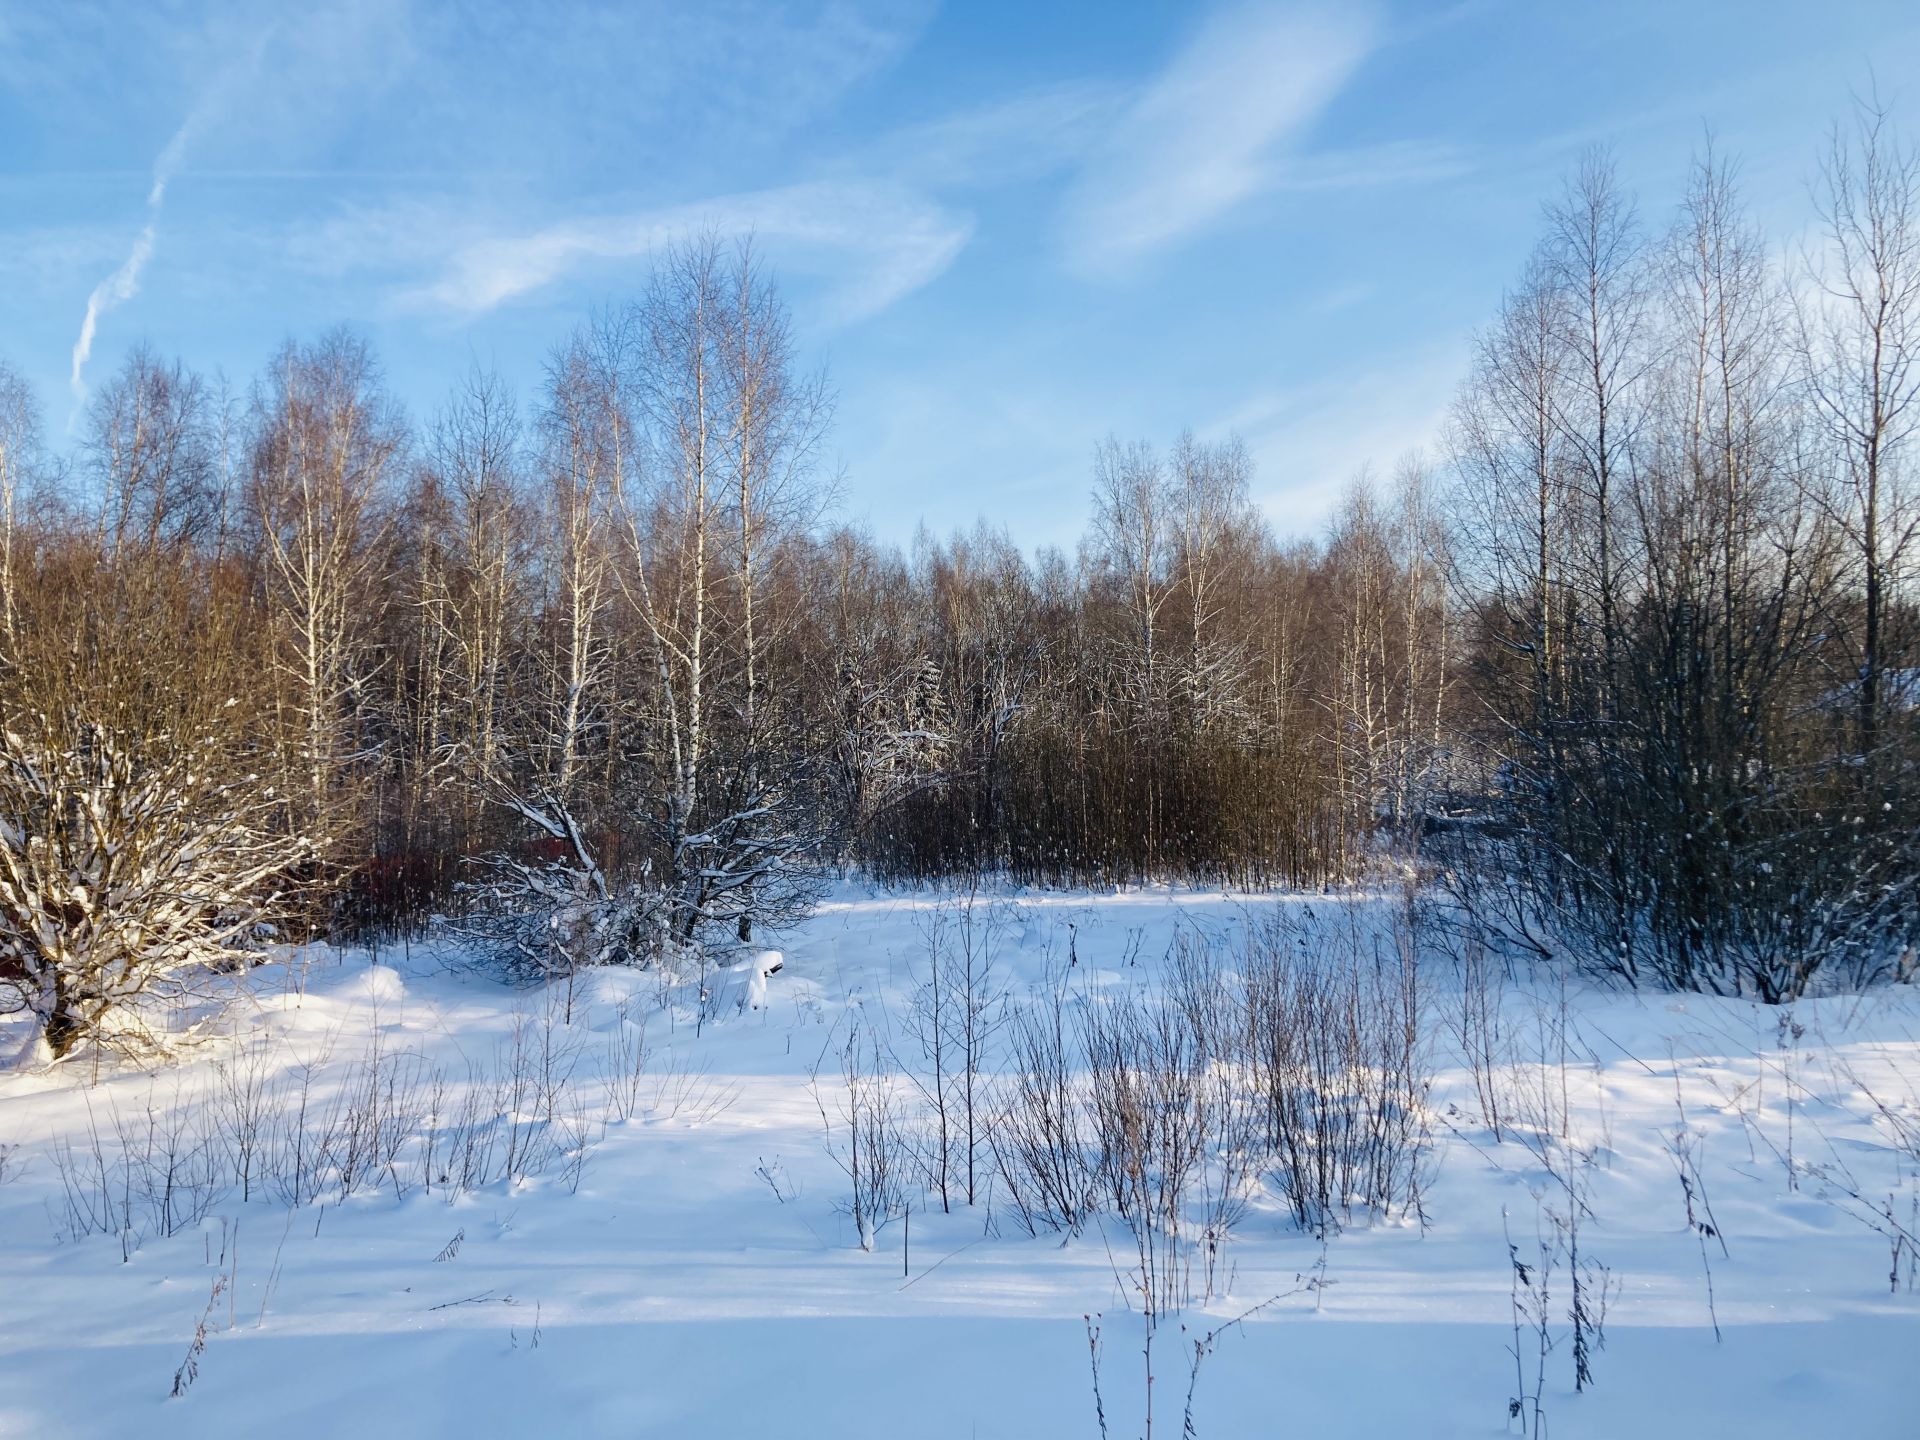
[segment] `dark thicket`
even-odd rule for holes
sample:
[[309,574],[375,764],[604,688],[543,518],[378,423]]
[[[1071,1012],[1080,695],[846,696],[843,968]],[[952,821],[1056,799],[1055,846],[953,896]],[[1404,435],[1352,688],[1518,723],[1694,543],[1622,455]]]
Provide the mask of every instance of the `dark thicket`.
[[1913,442],[1920,398],[1920,168],[1871,106],[1833,140],[1819,186],[1825,234],[1785,275],[1742,214],[1730,168],[1710,154],[1698,161],[1682,206],[1663,230],[1641,220],[1602,157],[1590,158],[1548,212],[1547,235],[1481,346],[1453,428],[1457,547],[1468,690],[1461,737],[1492,823],[1444,852],[1474,919],[1512,942],[1563,947],[1625,979],[1789,999],[1822,970],[1852,982],[1911,971],[1920,929],[1915,845],[1916,735]]

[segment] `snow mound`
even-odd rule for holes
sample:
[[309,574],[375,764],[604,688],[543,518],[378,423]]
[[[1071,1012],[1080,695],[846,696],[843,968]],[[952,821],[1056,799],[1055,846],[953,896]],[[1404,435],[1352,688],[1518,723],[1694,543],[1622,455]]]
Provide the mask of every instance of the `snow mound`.
[[406,998],[406,985],[401,975],[392,966],[370,965],[365,969],[350,975],[341,983],[328,989],[341,1000],[357,1004],[374,1006],[384,1009],[402,1004]]

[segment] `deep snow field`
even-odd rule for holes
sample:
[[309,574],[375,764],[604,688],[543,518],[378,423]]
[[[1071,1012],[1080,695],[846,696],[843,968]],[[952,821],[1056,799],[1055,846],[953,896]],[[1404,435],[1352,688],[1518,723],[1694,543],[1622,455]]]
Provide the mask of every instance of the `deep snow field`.
[[[923,1192],[862,1251],[821,1114],[840,1124],[839,1048],[855,1021],[914,1058],[903,1021],[926,961],[921,924],[945,897],[842,886],[794,933],[757,1009],[751,973],[728,973],[702,1022],[694,988],[635,973],[595,972],[549,994],[502,986],[444,944],[343,953],[317,946],[258,969],[184,1061],[149,1072],[75,1065],[0,1075],[0,1435],[567,1436],[1099,1437],[1085,1315],[1099,1316],[1105,1433],[1143,1434],[1142,1323],[1126,1276],[1133,1242],[1111,1215],[1074,1238],[1024,1234],[1002,1203],[942,1214]],[[1516,1318],[1513,1255],[1532,1268],[1559,1188],[1542,1159],[1586,1154],[1581,1256],[1608,1303],[1589,1390],[1575,1394],[1565,1257],[1547,1275],[1548,1354],[1538,1404],[1551,1437],[1920,1435],[1920,1297],[1878,1205],[1912,1232],[1917,1189],[1900,1127],[1920,1127],[1920,997],[1908,989],[1804,1002],[1786,1012],[1732,1000],[1609,991],[1519,969],[1501,998],[1505,1032],[1567,1106],[1565,1142],[1487,1128],[1455,1034],[1460,982],[1444,957],[1421,960],[1424,1026],[1436,1076],[1420,1214],[1306,1234],[1265,1185],[1233,1232],[1218,1267],[1228,1290],[1159,1321],[1153,1427],[1180,1434],[1193,1337],[1273,1300],[1217,1337],[1193,1391],[1192,1423],[1199,1436],[1493,1436],[1520,1433],[1508,1402],[1533,1381],[1539,1332]],[[1157,984],[1179,926],[1220,934],[1279,909],[1310,925],[1379,926],[1395,901],[1151,891],[998,894],[996,969],[1013,1005],[1063,973],[1070,1013],[1090,993]],[[373,1045],[396,1125],[345,1198],[279,1153],[240,1193],[231,1152],[211,1178],[216,1105],[258,1116],[262,1151],[281,1144],[304,1093],[311,1135],[365,1083]],[[421,1155],[419,1112],[455,1115],[468,1073],[507,1074],[516,1029],[529,1072],[567,1075],[551,1124],[527,1093],[511,1101],[522,1121],[469,1126],[494,1149],[462,1161],[493,1176],[470,1192],[434,1180],[451,1162]],[[527,1147],[540,1173],[506,1180],[508,1146]],[[627,1065],[642,1028],[649,1053],[636,1080]],[[146,1157],[135,1173],[121,1163],[124,1135]],[[160,1155],[179,1133],[173,1193]]]

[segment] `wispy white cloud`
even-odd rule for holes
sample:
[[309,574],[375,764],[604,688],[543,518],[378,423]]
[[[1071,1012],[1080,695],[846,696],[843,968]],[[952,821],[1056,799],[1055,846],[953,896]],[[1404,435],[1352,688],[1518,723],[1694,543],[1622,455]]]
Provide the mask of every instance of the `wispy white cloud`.
[[[688,155],[692,136],[738,152],[816,120],[850,89],[904,55],[934,14],[933,0],[576,0],[550,5],[511,0],[307,0],[295,5],[246,0],[61,1],[57,6],[0,0],[0,93],[15,92],[83,138],[117,139],[129,117],[149,128],[183,111],[204,79],[263,32],[272,34],[267,63],[245,97],[247,125],[225,129],[195,156],[231,165],[276,167],[329,161],[370,138],[396,168],[600,176],[638,164],[652,173]],[[362,128],[386,104],[373,135]]]
[[1126,109],[1129,97],[1124,88],[1107,82],[1069,81],[1025,91],[890,132],[840,158],[836,170],[895,175],[927,187],[987,187],[1030,180],[1058,173],[1083,162]]
[[[0,228],[0,295],[5,297],[4,307],[20,313],[31,297],[73,291],[124,258],[127,244],[125,226],[113,227],[93,222]],[[5,209],[5,196],[0,194],[0,211]]]
[[1244,439],[1256,463],[1255,499],[1278,533],[1297,535],[1312,534],[1328,520],[1344,490],[1367,465],[1382,473],[1411,450],[1430,450],[1441,442],[1470,347],[1465,336],[1452,336],[1309,382],[1271,388],[1252,395],[1199,428],[1208,439],[1235,433]]
[[1271,188],[1288,192],[1327,191],[1412,186],[1456,179],[1470,173],[1475,166],[1471,153],[1456,144],[1437,141],[1402,141],[1368,146],[1323,151],[1310,155],[1288,157],[1272,166]]
[[1305,6],[1240,5],[1215,14],[1116,122],[1106,143],[1091,157],[1068,193],[1062,221],[1069,254],[1083,270],[1111,273],[1201,230],[1280,178],[1275,152],[1307,130],[1379,41],[1378,14],[1369,2]]
[[754,233],[788,266],[824,278],[828,291],[826,320],[845,324],[873,315],[933,280],[951,264],[972,234],[972,220],[900,187],[879,183],[821,182],[747,193],[630,214],[565,219],[525,232],[478,236],[460,245],[435,278],[402,290],[402,304],[474,315],[551,287],[596,264],[641,259],[678,237],[708,226],[726,233]]
[[[76,0],[60,25],[43,18],[14,24],[0,0],[0,91],[16,89],[86,118],[100,108],[87,102],[109,86],[137,111],[177,114],[184,80],[192,108],[154,160],[142,221],[118,264],[91,288],[71,355],[69,382],[77,399],[104,319],[137,297],[161,239],[168,189],[190,155],[228,166],[301,167],[406,82],[409,121],[388,143],[389,159],[452,178],[484,155],[489,173],[540,173],[618,155],[633,163],[635,135],[656,135],[650,168],[661,170],[685,153],[684,127],[739,145],[798,125],[903,51],[931,14],[930,0],[798,0],[773,6],[596,0],[558,8],[469,5],[452,0],[323,0],[295,9],[263,11],[249,0],[212,0],[189,22],[165,5],[131,13],[98,0]],[[840,234],[797,193],[770,192],[757,204],[732,204],[713,218],[730,228],[747,223],[803,241],[852,249],[867,263],[838,301],[848,314],[884,305],[950,263],[968,227],[928,207],[868,205],[851,213]],[[583,260],[641,250],[680,222],[670,214],[637,221],[594,220],[492,242],[476,235],[424,297],[457,308],[482,309],[555,278]],[[534,109],[497,103],[508,92],[566,98]],[[854,231],[863,213],[876,223],[881,242],[862,245]]]

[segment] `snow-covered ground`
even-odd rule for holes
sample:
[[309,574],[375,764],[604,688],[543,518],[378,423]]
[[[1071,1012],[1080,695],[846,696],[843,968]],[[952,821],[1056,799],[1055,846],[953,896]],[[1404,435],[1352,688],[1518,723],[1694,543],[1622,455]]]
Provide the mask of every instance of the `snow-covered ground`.
[[[596,973],[549,995],[505,989],[444,948],[303,954],[255,971],[212,1035],[176,1067],[95,1074],[81,1065],[0,1077],[0,1435],[397,1435],[1098,1437],[1086,1315],[1099,1317],[1101,1401],[1108,1435],[1141,1435],[1145,1389],[1130,1237],[1110,1215],[1074,1238],[1023,1234],[1002,1205],[941,1212],[923,1192],[862,1251],[822,1116],[840,1125],[840,1050],[854,1022],[916,1059],[904,1020],[925,964],[924,921],[944,897],[842,888],[791,936],[758,1009],[751,961],[723,977],[704,1020],[693,989],[630,973]],[[1910,1436],[1920,1432],[1920,1306],[1909,1264],[1872,1222],[1879,1205],[1911,1232],[1917,1188],[1898,1128],[1920,1124],[1920,997],[1905,989],[1773,1010],[1732,1000],[1606,992],[1520,972],[1499,998],[1508,1059],[1551,1061],[1501,1072],[1538,1102],[1494,1140],[1459,1052],[1460,983],[1448,964],[1423,960],[1424,1018],[1437,1074],[1422,1212],[1320,1238],[1301,1232],[1268,1186],[1235,1228],[1218,1267],[1227,1291],[1161,1320],[1154,1355],[1156,1432],[1180,1433],[1193,1338],[1273,1299],[1217,1340],[1194,1389],[1192,1423],[1200,1436],[1490,1436],[1519,1430],[1508,1401],[1532,1387],[1540,1336],[1516,1311],[1516,1253],[1533,1286],[1570,1178],[1586,1195],[1578,1238],[1589,1298],[1609,1296],[1589,1390],[1575,1394],[1566,1249],[1546,1274],[1549,1353],[1539,1403],[1551,1436]],[[1313,926],[1381,925],[1392,902],[1150,891],[998,896],[997,975],[1016,1005],[1062,974],[1072,1010],[1087,994],[1158,983],[1179,926],[1225,935],[1249,916],[1284,911]],[[308,1196],[286,1137],[319,1133],[354,1107],[379,1119],[350,1196],[327,1178]],[[471,1076],[490,1098],[514,1071],[559,1077],[508,1099],[524,1124],[469,1127],[495,1149],[425,1158],[416,1121],[432,1108],[446,1147]],[[262,1154],[246,1200],[234,1180],[234,1116],[257,1115]],[[424,1185],[463,1163],[485,1183]],[[1565,1140],[1539,1130],[1559,1096]],[[173,1194],[160,1156],[179,1132]],[[132,1175],[120,1163],[124,1136],[145,1159]],[[643,1028],[649,1053],[636,1079],[630,1059]]]

